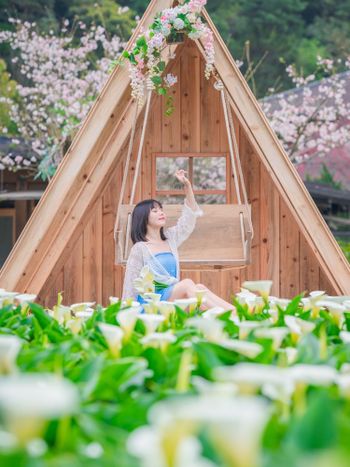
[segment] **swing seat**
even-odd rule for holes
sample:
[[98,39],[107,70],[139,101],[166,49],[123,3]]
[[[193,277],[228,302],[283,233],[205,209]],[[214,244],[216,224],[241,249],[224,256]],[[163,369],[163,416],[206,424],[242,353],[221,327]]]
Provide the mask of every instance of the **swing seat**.
[[[196,227],[190,236],[179,248],[179,259],[183,268],[188,269],[198,266],[205,266],[213,268],[236,268],[243,267],[251,263],[251,246],[252,234],[249,221],[251,214],[251,205],[235,204],[210,204],[199,206],[203,211],[203,216],[197,218]],[[131,214],[135,205],[120,205],[118,226],[116,232],[116,264],[126,264],[132,242],[130,237],[131,221]],[[167,218],[167,228],[175,225],[182,212],[183,205],[163,205]]]

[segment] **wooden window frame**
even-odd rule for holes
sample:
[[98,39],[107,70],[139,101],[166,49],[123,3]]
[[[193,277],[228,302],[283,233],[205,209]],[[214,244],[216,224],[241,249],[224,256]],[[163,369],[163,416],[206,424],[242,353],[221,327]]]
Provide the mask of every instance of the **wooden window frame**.
[[222,190],[206,189],[201,190],[197,189],[193,190],[195,195],[211,195],[209,194],[225,195],[225,202],[228,203],[230,198],[230,167],[229,154],[224,151],[222,152],[187,152],[165,153],[164,152],[152,154],[152,197],[163,196],[180,196],[184,194],[184,190],[158,190],[157,187],[156,168],[157,158],[177,158],[181,157],[189,159],[188,166],[188,171],[189,179],[193,182],[193,162],[194,158],[215,157],[225,157],[226,165],[226,188]]

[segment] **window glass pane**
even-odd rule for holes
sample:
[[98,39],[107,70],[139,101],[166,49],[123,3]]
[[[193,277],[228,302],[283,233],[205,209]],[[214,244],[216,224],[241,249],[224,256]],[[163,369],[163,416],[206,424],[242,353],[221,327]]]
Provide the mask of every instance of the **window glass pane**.
[[224,194],[209,194],[205,195],[195,195],[196,200],[198,204],[225,204],[226,202],[226,195]]
[[176,170],[182,169],[188,171],[188,157],[156,157],[156,190],[182,190],[182,184],[176,179],[175,174]]
[[193,181],[194,189],[211,189],[226,190],[226,157],[222,157],[195,157],[193,160]]
[[11,216],[0,215],[0,230],[1,234],[0,251],[0,267],[3,265],[12,248],[13,244],[13,240],[14,226],[13,217]]
[[179,196],[167,195],[156,195],[156,199],[160,201],[163,204],[183,204],[184,200],[184,195]]

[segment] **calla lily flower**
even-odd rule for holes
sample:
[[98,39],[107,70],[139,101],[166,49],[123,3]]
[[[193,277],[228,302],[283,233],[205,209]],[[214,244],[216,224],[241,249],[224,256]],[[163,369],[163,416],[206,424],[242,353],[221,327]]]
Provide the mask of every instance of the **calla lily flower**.
[[[211,396],[188,396],[184,398],[169,400],[155,404],[149,412],[149,419],[153,427],[163,434],[162,439],[163,455],[167,461],[167,465],[176,465],[175,460],[180,440],[189,435],[196,434],[203,428],[208,434],[211,444],[222,454],[225,465],[234,465],[238,467],[252,467],[258,465],[258,449],[261,435],[270,415],[269,403],[261,397],[245,397],[241,396],[231,397],[209,395]],[[182,465],[198,465],[186,462]]]
[[163,315],[166,321],[168,320],[171,314],[175,312],[175,306],[174,302],[165,301],[161,301],[157,304],[159,312]]
[[242,285],[243,288],[247,289],[252,292],[258,292],[262,297],[265,301],[267,301],[270,293],[273,282],[270,280],[263,280],[261,281],[245,281]]
[[119,357],[122,345],[122,341],[124,333],[120,327],[109,324],[103,323],[99,323],[99,327],[108,345],[109,349],[111,353],[114,357]]
[[338,303],[333,302],[328,300],[321,300],[316,303],[320,307],[327,308],[330,314],[332,315],[337,326],[341,328],[345,320],[344,313],[346,311],[346,307]]
[[133,331],[140,312],[141,308],[142,309],[141,305],[136,307],[132,307],[129,309],[123,310],[118,313],[116,318],[120,326],[124,332],[124,334],[126,341],[130,337]]
[[161,315],[153,314],[139,314],[138,317],[144,324],[146,329],[146,334],[151,334],[155,332],[159,325],[165,321],[165,317]]
[[88,309],[90,309],[97,303],[95,302],[83,302],[81,303],[77,303],[70,305],[70,308],[74,314],[78,312],[85,311]]
[[237,363],[236,365],[229,367],[219,367],[214,370],[214,377],[220,381],[230,381],[237,385],[241,391],[250,393],[257,390],[264,385],[269,384],[276,386],[284,384],[288,378],[292,380],[288,375],[287,370],[283,368],[267,365],[255,363]]
[[170,331],[166,331],[168,332],[156,332],[149,334],[148,334],[141,339],[140,342],[144,345],[148,347],[152,347],[159,348],[163,351],[166,351],[167,347],[172,343],[176,341],[176,336]]
[[174,301],[175,304],[184,310],[186,310],[188,307],[190,312],[191,311],[197,306],[197,299],[193,297],[194,298],[190,298],[178,299]]
[[240,354],[253,359],[259,355],[264,349],[260,344],[252,342],[245,341],[237,339],[225,339],[218,342],[219,345],[227,349],[232,350]]
[[254,335],[259,338],[264,338],[271,339],[273,342],[273,346],[274,350],[277,350],[281,345],[284,339],[289,333],[290,332],[288,328],[286,327],[272,327],[268,328],[264,327],[266,328],[261,328],[257,329],[254,331]]
[[34,302],[37,296],[36,294],[19,294],[15,296],[14,297],[14,302],[20,304],[26,304],[30,302]]
[[205,289],[196,289],[195,292],[195,296],[197,300],[197,306],[200,307],[203,302],[203,300],[206,294],[207,290]]
[[207,319],[200,317],[195,317],[187,320],[186,325],[188,326],[192,326],[198,329],[205,337],[207,339],[211,342],[220,343],[227,338],[223,330],[225,324],[221,321],[212,319]]
[[239,328],[239,339],[246,339],[249,334],[249,333],[258,328],[266,326],[270,324],[271,323],[267,323],[264,321],[249,321],[245,320],[237,323],[237,325]]
[[161,298],[161,294],[152,292],[147,292],[143,294],[143,298],[148,301],[155,302],[153,303],[157,303],[159,302]]
[[312,332],[315,328],[315,324],[311,322],[302,319],[291,315],[286,315],[284,318],[285,323],[288,327],[289,328],[292,335],[294,341],[298,341],[300,337],[304,335]]
[[133,283],[136,290],[142,295],[145,293],[150,292],[154,292],[155,288],[154,283],[154,276],[152,272],[150,270],[148,264],[141,269],[139,277],[135,279]]
[[0,335],[0,373],[10,373],[16,370],[16,363],[17,356],[19,352],[23,342],[20,338],[14,335]]
[[87,307],[84,311],[79,311],[75,313],[75,317],[78,318],[80,318],[84,320],[90,319],[94,312],[94,310],[95,309]]
[[59,324],[64,324],[65,322],[70,320],[72,316],[70,307],[59,304],[60,305],[55,305],[52,310],[48,310],[49,315],[51,316],[58,321]]
[[109,299],[109,301],[111,305],[119,302],[120,300],[120,298],[112,296],[110,296]]
[[225,309],[222,307],[218,306],[205,310],[207,311],[203,312],[201,316],[204,318],[211,319],[213,319],[219,316],[225,312]]
[[297,349],[293,347],[286,347],[281,349],[277,350],[280,354],[284,354],[286,359],[286,363],[288,366],[293,364],[296,361],[298,353]]
[[70,329],[71,330],[73,334],[77,334],[81,331],[83,319],[81,318],[75,318],[70,320],[69,320],[65,323],[66,327]]
[[293,366],[288,368],[288,373],[291,378],[296,382],[304,383],[308,385],[327,386],[332,384],[336,381],[337,375],[337,371],[332,367],[325,365],[299,364]]
[[15,435],[20,444],[24,444],[33,439],[40,437],[44,427],[45,421],[67,415],[72,413],[77,409],[78,403],[78,392],[76,387],[69,381],[52,375],[34,374],[19,374],[19,375],[0,378],[0,406],[5,418],[6,427],[10,433]]

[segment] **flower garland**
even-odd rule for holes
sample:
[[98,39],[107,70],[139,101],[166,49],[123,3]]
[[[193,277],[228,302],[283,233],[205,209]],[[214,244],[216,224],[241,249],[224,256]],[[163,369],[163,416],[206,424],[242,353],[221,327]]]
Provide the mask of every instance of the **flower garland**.
[[[166,46],[167,38],[174,38],[179,32],[187,34],[190,39],[201,39],[203,44],[206,63],[205,70],[205,77],[209,79],[214,70],[214,61],[215,55],[213,41],[213,34],[210,28],[203,21],[201,17],[201,11],[207,0],[182,0],[179,5],[171,8],[165,9],[156,15],[154,20],[146,32],[140,34],[136,40],[133,49],[129,52],[124,50],[122,57],[129,59],[129,67],[132,91],[132,97],[136,99],[138,103],[142,104],[144,99],[145,83],[147,78],[151,79],[156,91],[160,95],[167,95],[167,89],[174,85],[177,81],[177,77],[170,73],[165,76],[161,76],[165,68],[165,63],[161,58],[161,51]],[[166,114],[170,115],[174,109],[172,102],[172,98],[168,96]]]

